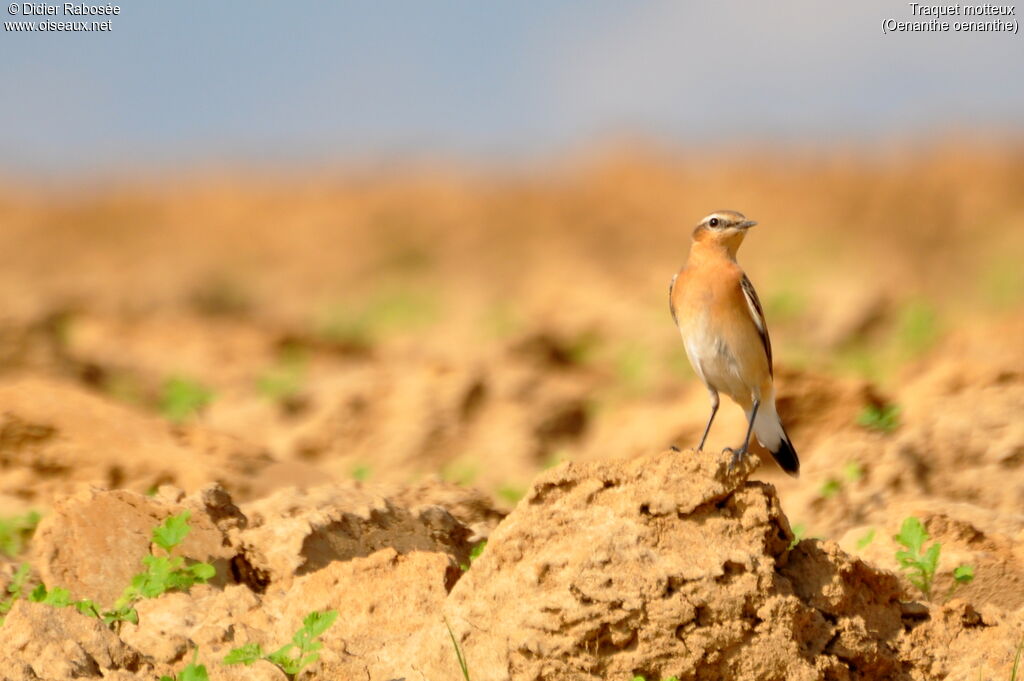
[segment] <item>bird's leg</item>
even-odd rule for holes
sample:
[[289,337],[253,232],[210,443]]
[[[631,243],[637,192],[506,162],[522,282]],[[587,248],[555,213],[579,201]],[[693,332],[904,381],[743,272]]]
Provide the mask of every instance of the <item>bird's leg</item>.
[[737,466],[748,451],[753,431],[755,421],[760,402],[760,400],[755,398],[752,407],[744,443],[738,451],[728,447],[724,450],[732,453],[732,460],[730,461],[729,468],[731,470]]
[[711,399],[711,410],[703,435],[697,448],[697,452],[702,451],[709,433],[713,421],[717,412],[719,405],[719,396],[717,391],[709,390],[709,394]]

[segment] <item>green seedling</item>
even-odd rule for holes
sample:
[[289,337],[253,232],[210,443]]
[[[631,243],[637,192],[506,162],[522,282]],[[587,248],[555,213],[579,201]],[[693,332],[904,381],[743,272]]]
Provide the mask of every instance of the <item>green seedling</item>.
[[39,513],[34,510],[22,515],[0,518],[0,552],[10,557],[14,557],[21,553],[27,542],[31,537],[41,517]]
[[71,603],[70,592],[65,588],[57,587],[50,591],[42,584],[38,584],[28,595],[29,602],[41,603],[58,607],[67,607]]
[[793,537],[787,549],[792,549],[796,547],[803,538],[806,532],[806,526],[802,523],[796,523],[792,528]]
[[321,612],[312,612],[304,618],[302,627],[294,635],[292,641],[273,652],[267,654],[258,643],[251,643],[233,649],[225,656],[223,663],[229,665],[242,664],[248,666],[261,659],[269,661],[277,666],[292,680],[296,679],[303,669],[319,659],[319,651],[324,645],[317,639],[332,626],[338,615],[335,609]]
[[455,651],[458,662],[464,681],[471,681],[468,664],[464,655],[447,620],[445,620],[445,624]]
[[138,624],[138,614],[133,605],[140,599],[156,597],[170,590],[186,590],[196,583],[205,583],[217,573],[212,565],[200,562],[187,563],[183,557],[171,555],[171,551],[183,541],[190,531],[188,523],[191,511],[185,510],[177,515],[171,516],[153,530],[152,541],[165,552],[167,556],[149,555],[142,558],[146,570],[133,576],[132,580],[111,609],[102,611],[89,599],[74,600],[67,589],[58,586],[50,590],[43,584],[36,585],[26,596],[24,589],[30,568],[26,563],[20,566],[8,588],[10,597],[0,603],[0,615],[6,614],[18,598],[26,597],[29,601],[57,607],[74,607],[82,614],[102,619],[108,626],[114,623],[126,621]]
[[45,604],[55,607],[75,607],[80,613],[97,617],[100,616],[93,602],[87,599],[77,600],[72,600],[70,593],[67,589],[57,587],[50,591],[43,584],[39,584],[26,594],[25,588],[30,572],[30,566],[26,563],[22,563],[13,576],[7,590],[9,597],[0,603],[0,624],[3,620],[3,616],[13,607],[15,601],[22,597],[31,602]]
[[973,580],[975,575],[974,566],[967,564],[963,564],[956,567],[952,572],[953,581],[946,595],[947,599],[951,597],[958,587],[970,584]]
[[28,595],[28,601],[49,605],[55,607],[74,607],[81,614],[98,618],[103,617],[93,601],[89,599],[73,600],[68,589],[60,587],[48,590],[44,584],[38,584]]
[[894,540],[904,548],[897,551],[895,557],[901,568],[907,575],[909,581],[927,598],[931,598],[931,590],[941,551],[941,544],[936,541],[925,549],[925,543],[930,537],[922,522],[913,516],[904,520],[901,527],[900,533],[894,536]]
[[826,499],[836,496],[842,490],[842,483],[838,480],[834,478],[828,478],[819,491],[820,496]]
[[850,461],[845,464],[843,468],[843,475],[847,482],[856,482],[862,479],[864,474],[863,467],[857,461]]
[[522,499],[526,492],[526,490],[520,486],[510,485],[505,485],[497,489],[497,495],[502,499],[510,504],[515,505]]
[[4,617],[10,610],[18,599],[24,597],[24,588],[30,572],[30,566],[26,563],[22,563],[15,572],[7,588],[8,597],[0,602],[0,623],[2,623]]
[[900,408],[895,405],[868,405],[862,410],[857,419],[857,424],[867,429],[887,433],[893,432],[899,425]]
[[469,554],[469,563],[460,565],[462,571],[468,571],[474,561],[480,557],[487,545],[487,541],[484,540],[474,545]]
[[842,472],[842,479],[835,477],[829,477],[819,490],[820,496],[826,499],[832,498],[842,491],[843,486],[847,482],[852,483],[860,480],[863,476],[863,470],[859,463],[852,461],[844,465]]
[[359,307],[338,306],[330,309],[316,332],[325,339],[355,348],[368,349],[390,333],[423,327],[432,323],[438,318],[440,306],[435,296],[408,288],[402,288],[380,293]]
[[103,619],[108,624],[120,621],[138,622],[133,604],[144,598],[154,598],[166,592],[174,590],[186,591],[194,584],[205,583],[217,573],[212,565],[202,562],[187,563],[185,558],[171,555],[171,551],[183,541],[190,531],[188,524],[191,512],[186,510],[169,517],[152,531],[152,541],[168,555],[147,555],[142,560],[146,570],[134,575],[130,584],[115,603],[112,609],[103,613]]
[[[899,534],[894,536],[894,540],[904,548],[896,552],[896,559],[909,580],[927,599],[931,598],[932,588],[941,553],[941,543],[936,541],[926,547],[925,544],[930,536],[923,524],[918,518],[910,517],[904,520]],[[953,584],[948,595],[958,586],[970,583],[974,578],[974,567],[969,565],[961,565],[953,570]]]
[[565,354],[569,363],[575,365],[584,365],[590,363],[594,358],[602,342],[600,335],[596,332],[592,330],[586,330],[578,333],[566,340],[565,349]]
[[446,481],[462,486],[466,486],[471,485],[476,478],[478,471],[475,464],[468,462],[456,462],[452,461],[442,467],[441,473],[441,477]]
[[974,567],[968,564],[963,564],[954,569],[953,574],[954,581],[959,584],[967,584],[974,580]]
[[209,681],[208,673],[205,666],[198,663],[198,647],[194,651],[192,661],[183,668],[179,675],[173,676],[164,675],[160,677],[160,681]]
[[188,524],[191,514],[190,510],[185,510],[177,515],[173,515],[169,517],[160,525],[155,528],[152,533],[152,541],[161,548],[169,552],[184,540],[190,532],[190,528]]
[[[632,681],[646,681],[646,677],[639,675],[633,677]],[[663,681],[678,681],[678,677],[672,676]]]
[[861,537],[857,540],[856,545],[859,550],[862,550],[872,543],[876,535],[876,531],[875,528],[871,528]]
[[565,461],[569,460],[569,455],[567,451],[563,449],[559,449],[551,452],[545,457],[542,463],[542,468],[546,470],[557,466]]
[[284,403],[294,399],[301,393],[306,371],[306,359],[299,351],[293,350],[283,354],[277,364],[257,379],[256,388],[259,393],[268,399],[276,403]]
[[372,472],[370,467],[364,464],[358,464],[352,468],[351,475],[354,480],[362,482],[368,480]]
[[900,313],[897,325],[897,333],[898,339],[905,352],[913,356],[918,355],[930,348],[939,337],[940,328],[938,314],[934,306],[924,301],[914,301],[905,305]]
[[1019,667],[1022,655],[1022,651],[1024,651],[1024,639],[1023,637],[1017,647],[1013,665],[1012,667],[1010,681],[1017,681]]
[[787,288],[776,291],[766,297],[765,304],[765,310],[768,318],[777,321],[788,321],[799,317],[807,310],[807,300],[796,288]]
[[166,418],[175,423],[182,423],[194,417],[213,401],[214,393],[208,388],[202,384],[192,380],[180,377],[172,377],[164,384],[159,403],[160,412]]

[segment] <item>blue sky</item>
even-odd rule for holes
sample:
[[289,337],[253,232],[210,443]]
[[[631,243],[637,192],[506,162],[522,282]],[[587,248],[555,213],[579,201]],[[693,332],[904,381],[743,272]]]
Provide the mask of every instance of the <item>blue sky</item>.
[[875,0],[842,3],[801,0],[766,2],[603,1],[489,2],[461,0],[426,2],[266,2],[262,0],[125,0],[110,33],[0,33],[0,170],[49,173],[221,163],[335,162],[408,156],[497,160],[559,154],[602,140],[634,135],[682,144],[880,140],[956,129],[969,131],[1020,130],[1024,123],[1024,36],[1001,34],[881,34],[883,18],[911,19],[907,3]]

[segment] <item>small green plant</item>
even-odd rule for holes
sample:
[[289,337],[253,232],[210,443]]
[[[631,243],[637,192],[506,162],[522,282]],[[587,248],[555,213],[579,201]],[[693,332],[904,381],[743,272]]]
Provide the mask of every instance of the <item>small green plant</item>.
[[208,673],[206,667],[198,662],[198,647],[194,651],[192,661],[183,668],[179,675],[173,676],[164,675],[160,677],[160,681],[209,681]]
[[318,325],[316,333],[325,339],[356,348],[370,348],[391,333],[424,327],[434,322],[440,315],[440,305],[435,295],[408,287],[400,287],[395,289],[378,293],[357,306],[336,306],[329,310]]
[[970,583],[974,578],[974,567],[968,564],[963,564],[954,569],[953,574],[953,578],[956,583],[961,584]]
[[787,548],[791,549],[795,548],[804,537],[806,533],[806,526],[802,523],[796,523],[792,527],[793,538]]
[[775,291],[768,295],[765,301],[765,310],[768,319],[775,321],[787,321],[797,318],[805,312],[808,306],[808,302],[805,296],[799,292],[804,288],[789,287]]
[[898,339],[905,353],[912,356],[917,355],[929,349],[940,336],[940,323],[938,313],[934,306],[928,302],[919,300],[907,303],[900,312],[896,330]]
[[544,458],[542,464],[542,468],[545,470],[556,467],[569,459],[569,455],[567,451],[563,449],[559,449],[548,453]]
[[[904,548],[896,552],[896,559],[909,580],[927,599],[931,598],[933,582],[938,566],[941,553],[941,543],[936,541],[926,547],[926,543],[930,536],[922,522],[914,517],[908,517],[903,521],[900,532],[893,539]],[[961,565],[953,570],[953,585],[948,595],[958,586],[970,583],[974,578],[974,567],[969,565]]]
[[462,486],[467,486],[472,484],[476,478],[478,473],[477,467],[474,463],[465,461],[453,461],[444,465],[441,470],[441,477],[446,481]]
[[299,348],[292,346],[282,351],[276,364],[264,372],[256,381],[256,390],[266,398],[277,403],[285,403],[296,398],[301,392],[305,377],[307,360],[304,352]]
[[101,616],[94,602],[88,599],[73,600],[69,591],[65,588],[57,587],[48,591],[44,584],[38,584],[28,595],[28,601],[40,603],[60,608],[65,607],[74,607],[82,614],[100,618]]
[[970,584],[973,580],[975,575],[974,566],[967,564],[962,564],[954,569],[952,575],[953,581],[946,595],[947,599],[951,597],[959,586]]
[[44,584],[39,584],[28,593],[28,600],[31,602],[48,604],[57,607],[67,607],[70,603],[70,592],[66,589],[58,587],[53,590],[48,592]]
[[909,581],[924,594],[925,598],[930,598],[932,586],[941,551],[941,544],[936,541],[925,549],[925,543],[930,537],[922,522],[912,516],[903,521],[899,534],[894,536],[894,540],[904,548],[897,551],[895,557],[901,568],[907,575]]
[[124,621],[138,623],[138,614],[133,605],[140,599],[156,597],[170,590],[186,590],[196,583],[205,583],[217,573],[211,564],[200,562],[187,563],[183,557],[171,555],[171,551],[189,534],[188,520],[191,512],[187,510],[168,518],[152,531],[152,541],[165,552],[166,556],[148,555],[142,559],[147,570],[135,575],[111,609],[102,611],[89,599],[73,599],[69,591],[61,587],[49,589],[43,584],[39,584],[26,594],[24,590],[30,569],[28,564],[22,564],[15,573],[8,589],[9,597],[0,603],[0,615],[6,614],[17,599],[25,597],[32,602],[58,607],[74,607],[82,614],[102,619],[107,626]]
[[1017,681],[1019,666],[1024,648],[1024,638],[1022,638],[1017,647],[1013,665],[1012,667],[1010,681]]
[[875,528],[871,528],[861,537],[857,540],[856,545],[858,549],[862,550],[872,543],[876,535],[876,531]]
[[[646,681],[645,677],[641,675],[638,675],[633,677],[632,681]],[[678,681],[678,677],[672,676],[663,681]]]
[[165,382],[159,401],[159,408],[162,415],[169,420],[175,423],[182,423],[195,416],[213,401],[214,393],[201,383],[182,377],[172,377]]
[[843,475],[847,482],[856,482],[862,479],[864,474],[863,468],[859,462],[855,461],[850,461],[845,464],[843,468]]
[[352,478],[357,481],[364,482],[369,479],[372,471],[368,465],[362,464],[357,464],[352,468],[351,473]]
[[23,598],[31,602],[41,603],[55,607],[75,607],[80,613],[97,617],[100,616],[94,603],[89,599],[73,600],[68,589],[56,588],[49,592],[43,584],[39,584],[26,594],[25,589],[31,567],[26,563],[22,563],[14,574],[7,590],[9,597],[0,603],[0,625],[3,621],[3,617],[13,606],[16,600]]
[[461,649],[447,620],[445,620],[445,624],[455,651],[458,662],[464,681],[471,681],[471,679],[466,659]]
[[526,490],[520,486],[510,485],[503,485],[497,489],[497,495],[502,499],[510,504],[515,505],[522,499],[526,492]]
[[829,477],[819,490],[819,495],[824,498],[827,499],[834,497],[842,490],[842,483],[835,478]]
[[152,531],[152,541],[168,555],[161,556],[150,554],[141,559],[146,570],[136,574],[112,608],[101,615],[107,624],[119,621],[138,622],[138,616],[132,604],[144,598],[153,598],[172,590],[186,590],[195,584],[204,583],[217,573],[212,565],[202,562],[187,563],[184,557],[171,555],[171,551],[184,540],[190,530],[188,522],[192,512],[185,510],[178,514],[169,517]]
[[819,491],[820,496],[826,499],[832,498],[842,491],[844,484],[848,482],[851,483],[858,481],[863,477],[863,470],[859,463],[855,461],[851,461],[844,465],[842,472],[842,479],[833,476],[828,478],[822,486]]
[[569,363],[576,365],[584,365],[589,363],[594,359],[596,354],[602,343],[602,338],[596,331],[590,330],[585,330],[577,333],[565,341],[565,355]]
[[41,517],[39,513],[34,510],[22,515],[0,518],[0,552],[10,557],[14,557],[20,554],[25,545],[32,535]]
[[16,601],[24,596],[24,588],[30,572],[30,566],[26,563],[22,563],[12,576],[11,582],[7,586],[8,597],[0,602],[0,623],[13,606]]
[[292,641],[273,652],[267,654],[258,643],[251,643],[233,649],[225,656],[223,663],[229,665],[242,664],[248,666],[259,660],[264,659],[276,665],[292,680],[296,679],[303,669],[319,659],[319,651],[324,645],[317,639],[332,626],[338,615],[335,609],[321,612],[312,612],[304,618],[302,627],[294,635]]
[[469,562],[460,566],[463,571],[468,571],[474,561],[482,555],[487,544],[486,539],[473,546],[469,555]]
[[857,424],[867,429],[887,433],[893,432],[899,425],[900,408],[896,405],[872,405],[865,406],[857,418]]

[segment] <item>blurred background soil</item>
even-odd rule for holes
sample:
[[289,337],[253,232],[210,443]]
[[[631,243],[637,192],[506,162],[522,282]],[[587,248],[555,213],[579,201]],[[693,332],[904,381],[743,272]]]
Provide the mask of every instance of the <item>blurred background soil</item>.
[[[276,463],[291,475],[406,482],[434,474],[514,501],[535,473],[559,460],[632,455],[668,445],[693,446],[707,413],[706,394],[691,372],[667,311],[667,282],[686,258],[692,224],[714,208],[733,207],[760,221],[739,253],[764,302],[778,365],[780,404],[806,468],[799,489],[818,485],[818,475],[839,476],[847,461],[815,455],[823,441],[857,450],[859,440],[903,438],[917,426],[961,417],[926,404],[937,392],[925,379],[939,370],[964,373],[962,391],[986,387],[969,363],[986,361],[1019,373],[1019,318],[1024,300],[1024,149],[963,144],[878,153],[782,154],[766,151],[709,157],[631,149],[578,159],[534,172],[477,174],[441,168],[267,176],[223,175],[129,179],[102,186],[12,187],[0,192],[0,393],[4,400],[2,508],[46,507],[52,490],[84,477],[143,490],[178,477],[168,469],[128,474],[133,462],[118,462],[117,437],[128,437],[122,425],[105,432],[104,419],[60,406],[67,399],[131,422],[164,416],[146,442],[188,447],[191,429]],[[20,471],[17,451],[42,447],[74,449],[79,438],[96,441],[58,464]],[[742,434],[742,413],[728,405],[712,433],[711,446],[733,445]],[[900,411],[891,433],[856,426],[862,410],[890,406]],[[18,423],[35,418],[76,436],[26,437]],[[966,397],[960,410],[990,408]],[[864,454],[864,473],[878,462]]]

